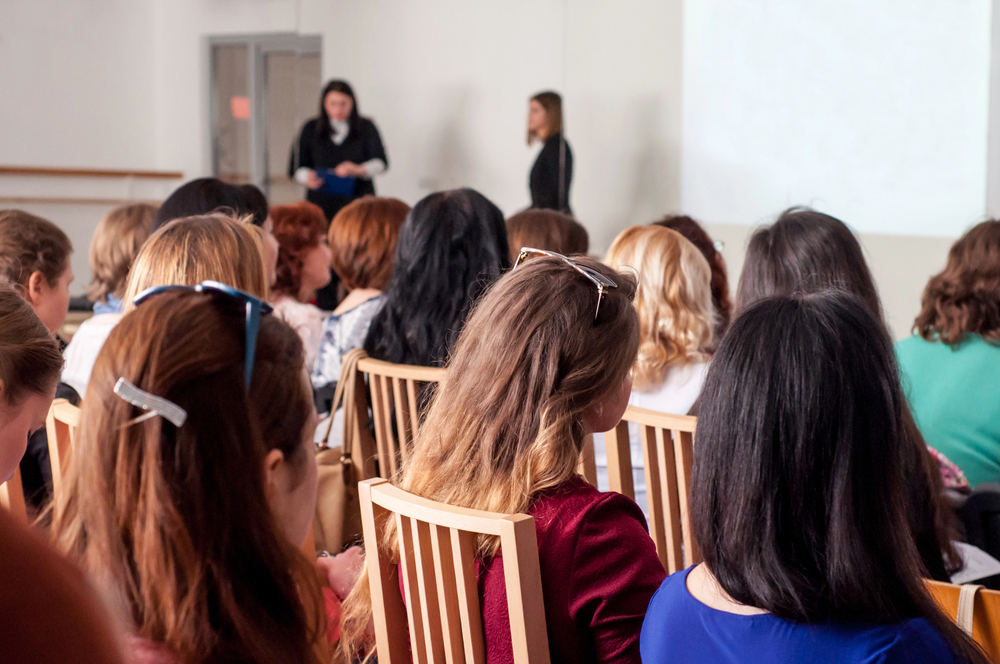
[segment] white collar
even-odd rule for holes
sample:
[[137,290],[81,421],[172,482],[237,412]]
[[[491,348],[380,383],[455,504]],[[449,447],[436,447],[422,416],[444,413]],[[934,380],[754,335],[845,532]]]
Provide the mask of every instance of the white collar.
[[338,145],[342,144],[346,139],[350,129],[349,122],[330,119],[331,131],[331,140]]

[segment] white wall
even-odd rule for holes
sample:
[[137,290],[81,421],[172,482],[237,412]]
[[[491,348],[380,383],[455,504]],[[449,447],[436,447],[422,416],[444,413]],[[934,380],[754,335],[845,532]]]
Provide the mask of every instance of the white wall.
[[694,216],[721,223],[753,223],[792,204],[810,204],[844,219],[862,232],[920,235],[955,236],[986,212],[986,152],[991,25],[989,0],[754,0],[686,0],[684,10],[684,64],[682,204]]

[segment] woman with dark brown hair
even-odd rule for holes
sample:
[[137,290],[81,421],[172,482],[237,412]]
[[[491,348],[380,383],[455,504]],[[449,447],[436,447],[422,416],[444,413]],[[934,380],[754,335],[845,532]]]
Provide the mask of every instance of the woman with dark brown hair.
[[[315,418],[299,337],[257,298],[213,281],[198,286],[166,286],[145,291],[109,336],[98,357],[86,397],[72,465],[54,507],[52,529],[57,544],[108,592],[132,622],[132,646],[140,661],[300,663],[320,661],[324,617],[315,568],[298,550],[312,521],[316,497],[317,472],[311,439]],[[336,621],[327,634],[336,634]]]
[[[756,229],[750,239],[736,297],[736,315],[757,301],[768,297],[818,292],[833,289],[846,291],[858,297],[874,317],[884,326],[880,299],[860,244],[848,226],[836,218],[806,207],[793,207],[783,212],[773,224]],[[945,582],[961,563],[951,541],[950,523],[951,509],[944,499],[943,468],[929,451],[908,409],[904,409],[903,422],[912,445],[906,448],[909,452],[906,470],[911,527],[928,576]]]
[[907,522],[908,465],[912,447],[904,422],[906,408],[889,337],[880,319],[853,293],[830,291],[765,298],[743,307],[716,353],[703,391],[693,463],[690,506],[694,537],[705,562],[668,577],[651,601],[641,632],[642,662],[791,664],[814,663],[986,664],[988,660],[972,640],[937,605],[924,584],[925,570]]
[[691,217],[683,215],[668,215],[662,219],[652,223],[678,232],[695,245],[708,261],[711,271],[711,286],[712,300],[716,312],[715,343],[719,342],[728,327],[732,312],[732,304],[729,291],[727,266],[723,257],[706,231]]
[[309,302],[315,295],[317,290],[329,284],[331,279],[330,263],[331,254],[326,235],[327,225],[322,209],[306,200],[295,204],[271,207],[270,213],[274,226],[274,234],[279,246],[275,281],[272,291],[272,302],[276,315],[295,329],[303,341],[307,370],[312,371],[319,347],[321,329],[325,315],[319,308]]
[[897,343],[896,348],[910,405],[917,423],[927,441],[957,463],[973,487],[984,482],[1000,482],[1000,221],[990,220],[973,227],[951,247],[946,268],[930,280],[923,294],[922,309],[914,322],[915,335]]

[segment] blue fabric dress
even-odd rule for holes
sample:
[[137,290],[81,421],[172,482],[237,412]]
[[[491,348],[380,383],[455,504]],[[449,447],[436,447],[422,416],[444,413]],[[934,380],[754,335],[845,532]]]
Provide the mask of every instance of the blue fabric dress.
[[643,664],[671,663],[678,664],[691,662],[782,664],[804,663],[817,664],[876,663],[953,664],[955,659],[943,637],[924,619],[916,618],[889,625],[835,624],[831,623],[810,625],[784,620],[769,614],[737,615],[708,607],[690,594],[685,583],[690,568],[667,577],[651,601],[641,630],[640,647]]

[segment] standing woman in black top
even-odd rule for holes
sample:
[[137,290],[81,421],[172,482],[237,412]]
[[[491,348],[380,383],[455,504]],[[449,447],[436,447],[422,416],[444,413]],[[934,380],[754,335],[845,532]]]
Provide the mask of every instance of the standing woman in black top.
[[563,135],[562,110],[561,97],[557,92],[545,91],[532,97],[529,104],[528,127],[528,145],[537,140],[544,142],[530,173],[529,183],[533,208],[551,209],[570,214],[569,197],[573,160],[570,148]]
[[[379,133],[372,121],[359,115],[357,102],[351,86],[343,80],[332,80],[324,87],[320,100],[319,116],[307,122],[300,133],[297,150],[293,150],[289,175],[308,187],[307,199],[321,207],[328,221],[342,208],[356,198],[376,194],[371,178],[387,170],[388,162]],[[323,191],[323,179],[316,173],[316,169],[332,169],[336,176],[356,178],[352,193],[344,195]]]

